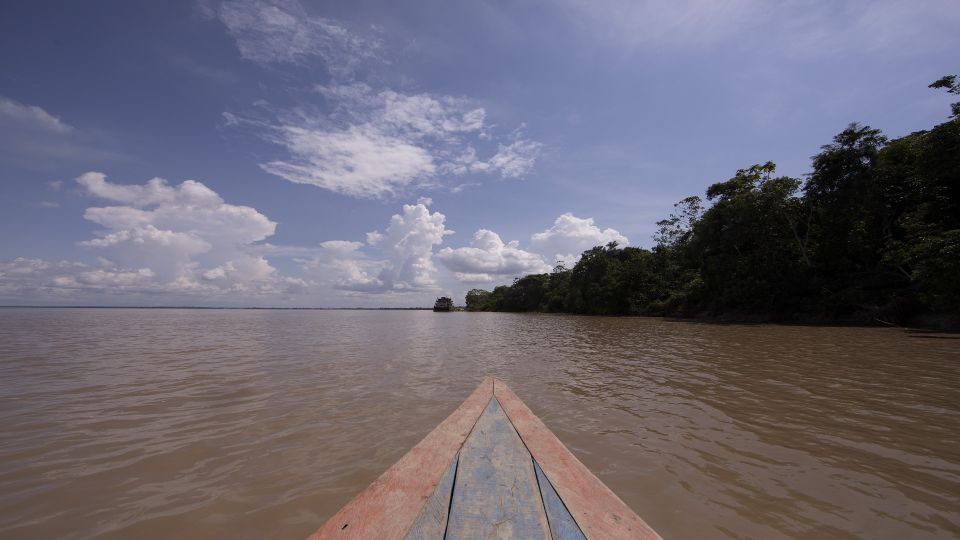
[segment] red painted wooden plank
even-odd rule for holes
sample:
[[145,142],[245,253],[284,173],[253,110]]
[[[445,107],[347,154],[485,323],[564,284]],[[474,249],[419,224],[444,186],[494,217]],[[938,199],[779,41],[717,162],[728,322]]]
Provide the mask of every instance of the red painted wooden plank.
[[541,467],[534,461],[534,466],[541,494],[549,524],[552,540],[587,540],[570,513],[543,472]]
[[458,456],[455,456],[440,483],[425,503],[418,517],[406,535],[405,540],[431,540],[442,539],[447,526],[454,484],[458,468]]
[[628,539],[658,540],[662,538],[604,484],[589,471],[500,379],[494,379],[494,394],[525,444],[587,538],[604,540]]
[[334,538],[359,538],[402,539],[416,520],[425,502],[434,491],[492,396],[493,388],[493,378],[487,376],[480,385],[466,400],[463,404],[403,457],[329,520],[309,538],[315,540]]

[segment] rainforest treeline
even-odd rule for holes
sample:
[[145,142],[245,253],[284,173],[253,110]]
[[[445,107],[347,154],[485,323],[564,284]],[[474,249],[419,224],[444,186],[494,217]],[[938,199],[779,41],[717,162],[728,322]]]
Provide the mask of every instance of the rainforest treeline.
[[[711,185],[706,191],[706,203],[696,195],[676,203],[674,213],[659,222],[653,249],[626,247],[612,243],[587,250],[571,269],[558,265],[552,273],[528,275],[491,291],[472,289],[465,298],[468,311],[534,311],[610,315],[653,315],[686,316],[749,315],[775,320],[850,320],[904,323],[919,315],[942,314],[955,321],[960,312],[960,102],[953,104],[949,121],[891,141],[869,126],[852,123],[812,158],[812,171],[802,179],[778,175],[772,161],[737,171],[733,178]],[[948,75],[929,86],[960,95],[958,77]]]

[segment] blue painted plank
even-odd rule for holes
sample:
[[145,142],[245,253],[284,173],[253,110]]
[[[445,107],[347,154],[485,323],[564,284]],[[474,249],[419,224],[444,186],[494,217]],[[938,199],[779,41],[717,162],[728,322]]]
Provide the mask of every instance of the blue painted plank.
[[459,452],[455,457],[434,491],[425,503],[423,508],[406,536],[406,540],[434,540],[443,538],[448,519],[448,515],[456,471],[458,467]]
[[454,486],[446,538],[461,540],[502,538],[550,539],[549,528],[531,457],[497,400],[492,398],[461,450]]
[[539,465],[534,461],[534,466],[552,537],[556,540],[586,540],[585,536],[545,475]]

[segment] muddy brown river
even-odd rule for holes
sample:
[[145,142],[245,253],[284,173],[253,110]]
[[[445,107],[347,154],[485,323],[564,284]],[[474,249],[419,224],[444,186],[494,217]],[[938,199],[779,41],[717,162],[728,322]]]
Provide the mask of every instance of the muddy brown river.
[[600,479],[667,539],[736,538],[960,538],[960,336],[898,329],[705,324],[640,318],[376,311],[170,310],[107,309],[0,309],[0,538],[304,538],[454,410],[487,373],[500,376]]

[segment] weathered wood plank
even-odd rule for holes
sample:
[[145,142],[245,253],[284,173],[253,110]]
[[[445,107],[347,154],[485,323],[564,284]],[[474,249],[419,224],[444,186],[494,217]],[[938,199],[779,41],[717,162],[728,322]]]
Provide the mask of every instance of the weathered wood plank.
[[443,538],[446,529],[455,476],[458,466],[459,453],[454,459],[441,481],[424,505],[420,514],[407,534],[405,540],[437,540]]
[[410,451],[315,532],[309,539],[314,540],[333,538],[359,538],[402,539],[413,524],[420,512],[425,501],[435,489],[479,417],[491,400],[493,388],[492,378],[487,377],[466,401]]
[[548,480],[538,464],[534,461],[534,466],[552,537],[555,540],[586,540],[584,535]]
[[660,539],[660,536],[607,487],[589,471],[500,379],[494,381],[494,395],[528,449],[586,537],[592,539]]
[[496,400],[492,399],[462,448],[456,477],[447,529],[447,538],[460,540],[521,538],[526,539],[551,538],[530,455]]

